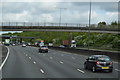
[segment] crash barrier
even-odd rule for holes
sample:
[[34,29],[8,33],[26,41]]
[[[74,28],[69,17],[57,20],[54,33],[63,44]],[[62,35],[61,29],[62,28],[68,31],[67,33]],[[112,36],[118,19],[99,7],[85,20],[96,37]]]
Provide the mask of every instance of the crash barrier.
[[120,61],[119,57],[120,55],[120,53],[119,52],[109,51],[95,50],[79,49],[72,48],[68,48],[56,47],[55,47],[49,47],[52,49],[64,51],[72,53],[80,54],[89,56],[92,55],[105,55],[109,56],[112,60],[116,61]]
[[[111,51],[97,50],[92,50],[82,49],[70,48],[56,47],[48,47],[51,49],[59,50],[69,52],[74,54],[87,55],[85,56],[96,55],[105,55],[109,56],[112,60],[119,62],[120,60],[119,56],[120,56],[119,50],[118,52],[116,51],[117,52]],[[31,45],[31,46],[36,47],[38,46]]]

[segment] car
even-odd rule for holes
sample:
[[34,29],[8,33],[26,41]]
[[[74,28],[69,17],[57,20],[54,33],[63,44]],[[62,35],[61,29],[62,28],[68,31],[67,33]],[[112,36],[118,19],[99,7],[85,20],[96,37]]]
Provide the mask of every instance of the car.
[[51,47],[53,46],[53,43],[51,43],[47,44]]
[[39,51],[40,52],[48,52],[48,47],[46,46],[40,46]]
[[10,45],[14,46],[17,44],[13,43]]
[[22,44],[22,47],[26,47],[26,44]]
[[110,72],[114,71],[113,70],[113,63],[109,57],[105,55],[93,55],[89,56],[86,60],[84,64],[84,69],[89,69],[93,71],[91,72],[101,71],[106,70]]
[[32,45],[30,44],[32,43],[28,43],[28,46]]
[[65,48],[65,46],[63,45],[61,45],[58,47]]

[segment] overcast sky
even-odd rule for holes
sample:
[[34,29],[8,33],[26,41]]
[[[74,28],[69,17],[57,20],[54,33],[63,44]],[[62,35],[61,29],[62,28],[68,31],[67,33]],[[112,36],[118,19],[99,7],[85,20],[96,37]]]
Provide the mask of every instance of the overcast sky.
[[[3,0],[0,4],[0,10],[1,8],[0,16],[3,18],[0,18],[0,21],[7,22],[41,22],[45,22],[43,21],[49,22],[53,22],[58,23],[60,18],[60,8],[67,8],[61,10],[61,22],[64,23],[73,23],[88,24],[89,8],[89,0],[74,0],[74,1],[72,0],[68,2],[67,0],[65,3],[65,0],[35,0],[37,1],[29,0],[20,0],[17,2],[14,0]],[[92,8],[91,23],[93,24],[97,24],[98,22],[105,21],[106,23],[110,23],[118,20],[118,0],[104,0],[105,1],[103,2],[94,2],[94,0],[92,2]],[[103,1],[103,0],[97,0],[99,1]],[[49,2],[46,2],[47,1]]]

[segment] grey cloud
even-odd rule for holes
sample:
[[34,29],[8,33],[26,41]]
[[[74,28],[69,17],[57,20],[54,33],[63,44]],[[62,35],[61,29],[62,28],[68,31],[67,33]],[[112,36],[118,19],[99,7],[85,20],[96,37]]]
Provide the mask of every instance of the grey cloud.
[[[3,19],[6,20],[8,14],[9,16],[10,14],[14,15],[13,17],[17,15],[15,14],[23,14],[24,12],[25,10],[26,14],[24,15],[22,15],[21,19],[20,18],[19,17],[17,21],[23,21],[21,20],[22,18],[24,22],[24,20],[30,21],[32,21],[36,22],[41,21],[43,22],[44,20],[43,15],[48,15],[53,18],[50,20],[51,19],[46,19],[46,21],[56,22],[60,22],[59,21],[60,12],[58,8],[67,8],[66,10],[62,10],[62,22],[77,23],[88,23],[88,16],[89,6],[89,2],[60,2],[52,3],[36,2],[4,2],[2,7],[3,11],[2,9]],[[117,12],[117,3],[112,3],[106,2],[108,3],[102,2],[93,2],[92,5],[92,10],[95,11],[99,10],[103,10],[107,12]],[[94,22],[92,23],[96,23],[98,21],[94,20],[93,20]],[[17,19],[12,20],[14,21]],[[100,17],[102,17],[101,15]],[[25,17],[27,18],[24,18]]]

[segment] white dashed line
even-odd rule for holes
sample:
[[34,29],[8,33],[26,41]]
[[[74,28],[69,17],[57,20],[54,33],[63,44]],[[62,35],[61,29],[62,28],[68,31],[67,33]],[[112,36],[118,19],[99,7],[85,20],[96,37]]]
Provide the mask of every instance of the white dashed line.
[[39,52],[38,54],[40,54]]
[[36,64],[35,60],[33,63]]
[[116,69],[114,70],[119,71],[120,71],[120,70]]
[[75,59],[75,57],[72,57],[72,59]]
[[31,59],[31,57],[28,58]]
[[85,72],[79,69],[77,69],[79,72],[84,73],[85,73]]
[[63,54],[60,56],[65,56]]
[[40,68],[41,73],[45,74],[43,73],[45,73],[42,68],[41,70]]
[[53,57],[50,57],[50,59],[53,59]]
[[42,55],[45,56],[45,54]]
[[26,56],[28,56],[27,53]]
[[61,64],[64,64],[62,63],[64,62],[60,61]]

